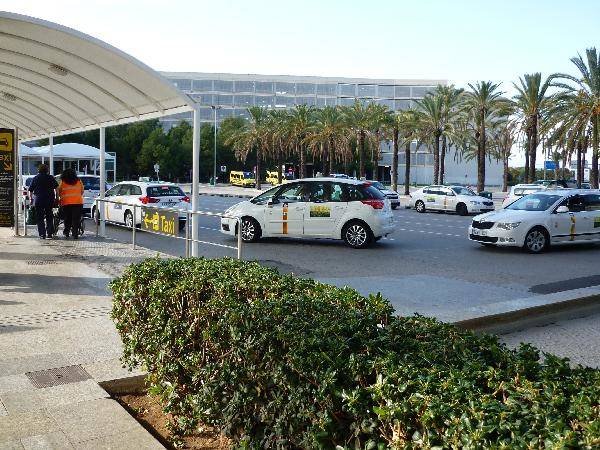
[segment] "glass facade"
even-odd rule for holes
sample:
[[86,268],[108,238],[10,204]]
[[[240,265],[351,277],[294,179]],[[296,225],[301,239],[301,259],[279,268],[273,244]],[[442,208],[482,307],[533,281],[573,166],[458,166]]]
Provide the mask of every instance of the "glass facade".
[[[227,117],[248,117],[247,108],[254,106],[269,108],[286,109],[302,104],[319,107],[342,105],[351,105],[358,99],[364,102],[372,102],[384,105],[393,110],[405,110],[415,105],[412,100],[421,98],[435,87],[435,83],[428,84],[419,84],[413,83],[404,85],[390,80],[361,80],[356,82],[346,79],[335,80],[330,78],[304,77],[296,81],[291,77],[270,77],[249,75],[241,78],[238,74],[230,78],[225,74],[214,75],[200,74],[195,78],[193,74],[165,74],[172,83],[200,104],[200,121],[213,123],[214,115],[211,106],[216,105],[222,108],[217,111],[217,122]],[[167,128],[182,120],[191,120],[192,114],[187,113],[160,119]]]

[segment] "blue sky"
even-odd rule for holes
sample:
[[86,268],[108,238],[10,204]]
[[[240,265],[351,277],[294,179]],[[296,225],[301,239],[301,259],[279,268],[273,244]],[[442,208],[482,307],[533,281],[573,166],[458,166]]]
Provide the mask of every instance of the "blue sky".
[[469,81],[486,79],[503,82],[504,89],[511,91],[511,82],[524,73],[538,71],[546,74],[558,71],[573,71],[569,58],[600,42],[600,1],[512,0],[489,1],[461,0],[380,1],[332,0],[277,1],[271,0],[240,1],[228,0],[211,1],[105,0],[56,0],[49,2],[42,0],[0,0],[1,9],[35,16],[64,24],[102,39],[122,49],[158,70],[282,74],[388,78],[422,78],[445,79],[463,87]]

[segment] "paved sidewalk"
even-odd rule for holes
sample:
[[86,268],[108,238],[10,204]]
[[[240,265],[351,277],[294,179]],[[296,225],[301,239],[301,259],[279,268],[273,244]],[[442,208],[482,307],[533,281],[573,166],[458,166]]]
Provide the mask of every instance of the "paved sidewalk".
[[[99,382],[136,375],[120,367],[121,343],[110,317],[111,299],[107,287],[110,276],[101,267],[117,275],[125,264],[152,255],[144,250],[122,252],[126,245],[107,242],[99,243],[89,239],[78,241],[41,241],[35,237],[12,237],[12,230],[0,228],[0,259],[2,284],[0,288],[0,449],[67,448],[86,449],[154,449],[163,447],[116,402],[100,387]],[[86,258],[93,255],[94,265]]]

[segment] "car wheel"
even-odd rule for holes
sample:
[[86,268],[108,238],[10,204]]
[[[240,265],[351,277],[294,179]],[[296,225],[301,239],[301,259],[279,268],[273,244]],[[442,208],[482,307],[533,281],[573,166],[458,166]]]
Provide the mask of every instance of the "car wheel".
[[183,231],[185,229],[186,225],[186,221],[179,221],[179,231]]
[[423,201],[420,200],[415,203],[415,210],[420,213],[424,213],[426,208],[425,209],[425,205]]
[[242,241],[246,243],[255,242],[259,239],[261,235],[261,231],[260,226],[256,220],[250,217],[243,217],[241,223],[241,235]]
[[398,205],[396,204],[395,204],[391,206],[392,210],[393,210],[397,209]]
[[529,253],[540,253],[546,250],[549,246],[550,242],[548,233],[543,228],[539,227],[535,227],[527,233],[525,238],[524,247]]
[[462,216],[466,216],[468,215],[468,211],[467,206],[463,203],[459,203],[456,208],[457,215],[458,214]]
[[369,227],[365,224],[361,222],[355,221],[356,222],[351,222],[345,225],[342,231],[342,237],[346,244],[357,249],[361,249],[366,247],[373,242],[373,236]]
[[131,228],[133,227],[133,214],[130,212],[132,211],[126,210],[124,218],[126,227]]

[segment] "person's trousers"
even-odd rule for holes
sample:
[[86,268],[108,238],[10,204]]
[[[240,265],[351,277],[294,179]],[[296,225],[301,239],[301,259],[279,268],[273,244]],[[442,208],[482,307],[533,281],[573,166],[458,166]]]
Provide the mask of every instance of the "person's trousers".
[[53,232],[53,223],[52,206],[35,206],[36,220],[37,221],[38,233],[40,237],[52,236]]
[[73,236],[79,236],[79,225],[81,218],[82,213],[83,205],[79,204],[74,205],[66,205],[62,206],[64,221],[64,233],[67,237],[71,232]]

